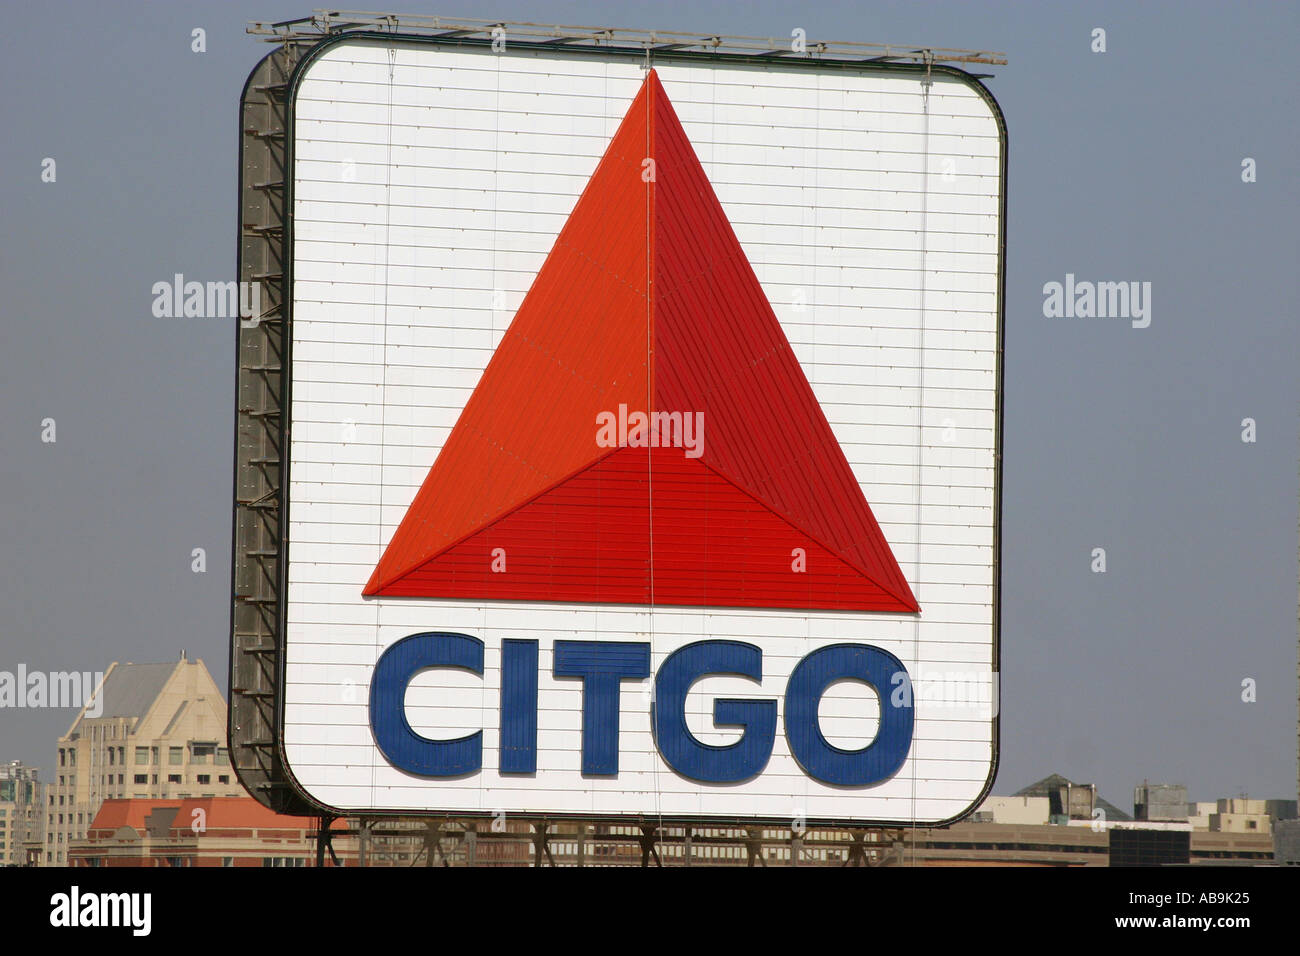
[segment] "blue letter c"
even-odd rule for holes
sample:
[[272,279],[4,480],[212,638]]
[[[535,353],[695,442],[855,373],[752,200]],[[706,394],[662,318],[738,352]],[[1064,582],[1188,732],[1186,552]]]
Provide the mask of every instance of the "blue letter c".
[[411,774],[428,777],[453,777],[479,771],[482,763],[482,730],[453,740],[432,740],[418,734],[411,728],[405,712],[405,696],[408,685],[417,673],[427,668],[460,668],[481,675],[483,671],[484,644],[478,639],[457,633],[427,632],[411,635],[398,641],[386,649],[375,666],[370,692],[370,721],[377,746],[392,765]]

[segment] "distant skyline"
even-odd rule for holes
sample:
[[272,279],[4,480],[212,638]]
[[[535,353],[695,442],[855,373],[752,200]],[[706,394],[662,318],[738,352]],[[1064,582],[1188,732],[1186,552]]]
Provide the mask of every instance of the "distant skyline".
[[[1300,8],[1273,4],[810,4],[509,2],[463,11],[482,18],[785,37],[801,27],[809,37],[1004,50],[1009,65],[983,68],[1009,128],[1003,501],[1001,754],[994,794],[1010,794],[1054,772],[1088,784],[1123,809],[1142,780],[1187,784],[1190,801],[1232,796],[1294,799],[1297,785],[1297,522],[1300,389],[1295,210],[1300,207],[1300,137],[1293,111],[1300,85],[1289,59]],[[128,4],[109,12],[84,1],[9,9],[0,62],[0,200],[6,223],[0,250],[0,671],[104,671],[112,661],[161,662],[201,657],[224,691],[228,651],[235,363],[233,320],[157,316],[154,287],[175,277],[224,282],[235,278],[239,94],[248,72],[270,47],[244,34],[245,22],[308,16],[311,4],[234,2]],[[0,763],[19,759],[53,778],[57,743],[77,711],[0,708]],[[1083,283],[1093,283],[1091,310],[1078,308]],[[204,29],[206,52],[192,52],[193,29]],[[1093,52],[1096,29],[1105,29],[1106,52]]]

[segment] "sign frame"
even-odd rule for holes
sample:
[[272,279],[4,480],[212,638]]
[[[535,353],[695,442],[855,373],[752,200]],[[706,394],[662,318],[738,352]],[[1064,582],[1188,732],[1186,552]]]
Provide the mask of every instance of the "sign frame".
[[[341,810],[322,803],[297,781],[284,750],[287,606],[289,555],[289,440],[292,428],[294,185],[295,106],[299,85],[313,62],[340,44],[417,45],[435,48],[493,46],[490,39],[355,30],[337,33],[309,46],[300,45],[283,89],[282,173],[278,199],[281,228],[261,238],[272,245],[283,270],[278,274],[262,273],[259,281],[280,283],[280,291],[261,323],[244,324],[235,338],[242,365],[250,349],[265,356],[265,344],[257,338],[279,333],[278,419],[270,426],[280,451],[277,468],[269,469],[248,437],[243,390],[237,398],[232,626],[229,734],[236,772],[255,797],[275,809],[378,818],[420,817],[490,819],[491,811],[374,808]],[[948,65],[784,57],[779,65],[793,70],[877,72],[918,76],[943,75],[970,86],[984,100],[997,124],[999,143],[995,390],[994,410],[992,590],[992,666],[995,683],[1000,672],[1001,508],[1007,175],[1007,131],[1001,108],[978,76]],[[595,814],[591,813],[540,811],[516,814],[529,819],[623,822],[650,819],[669,825],[725,826],[748,825],[789,826],[790,817]],[[250,501],[274,501],[274,561],[258,563],[244,557],[260,545],[249,530],[247,486],[265,478],[267,493]],[[247,195],[259,173],[250,163],[247,119],[241,125],[240,278],[259,279],[245,237],[251,224]],[[646,59],[646,51],[634,48],[578,46],[557,42],[520,43],[522,47],[560,54],[636,60]],[[1000,709],[996,705],[992,716],[990,773],[978,797],[962,812],[946,820],[917,824],[929,827],[950,825],[970,815],[990,792],[999,765]],[[753,65],[753,55],[684,50],[655,50],[654,61]],[[241,633],[241,614],[259,604],[274,611],[257,639],[259,649],[249,653],[247,623]],[[906,821],[809,816],[807,827],[906,826]],[[258,88],[253,80],[287,47],[260,62],[245,87],[242,114]],[[249,569],[263,568],[261,587],[248,588]],[[260,667],[261,681],[248,679],[253,661]],[[260,705],[263,718],[259,727],[248,718]]]

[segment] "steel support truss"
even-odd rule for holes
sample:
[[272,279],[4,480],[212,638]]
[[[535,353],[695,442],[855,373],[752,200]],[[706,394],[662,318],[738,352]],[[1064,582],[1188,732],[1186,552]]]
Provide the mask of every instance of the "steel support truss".
[[333,34],[360,30],[494,40],[509,43],[663,51],[688,51],[769,58],[808,57],[862,62],[947,63],[1006,65],[1005,53],[909,45],[839,41],[815,41],[800,37],[760,37],[696,34],[677,31],[654,31],[604,27],[569,26],[418,15],[318,9],[309,17],[277,22],[251,21],[246,32],[274,42],[314,41]]
[[250,77],[241,105],[240,229],[237,264],[240,281],[260,285],[260,314],[240,318],[237,349],[236,458],[232,591],[233,596],[228,729],[231,760],[242,783],[257,800],[276,812],[309,813],[312,809],[288,786],[279,748],[277,680],[283,664],[283,635],[280,627],[283,586],[284,495],[281,460],[285,447],[285,351],[287,343],[284,307],[287,298],[284,229],[286,213],[288,83],[294,67],[311,44],[286,41],[261,61]]
[[[333,831],[333,839],[357,838],[355,857],[359,866],[560,866],[858,866],[870,867],[904,865],[906,830],[870,828],[793,830],[761,826],[735,827],[675,826],[649,821],[592,822],[565,820],[459,820],[451,818],[362,817],[350,820],[351,828]],[[318,865],[324,861],[323,851],[318,856]]]

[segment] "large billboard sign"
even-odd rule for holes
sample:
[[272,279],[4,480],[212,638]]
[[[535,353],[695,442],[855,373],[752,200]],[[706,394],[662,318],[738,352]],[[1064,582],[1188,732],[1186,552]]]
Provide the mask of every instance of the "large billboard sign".
[[311,51],[290,83],[285,519],[280,748],[294,787],[311,803],[351,813],[507,814],[695,821],[944,822],[970,812],[990,786],[997,760],[998,550],[1002,237],[1005,134],[993,99],[966,73],[738,57],[666,56],[342,36]]

